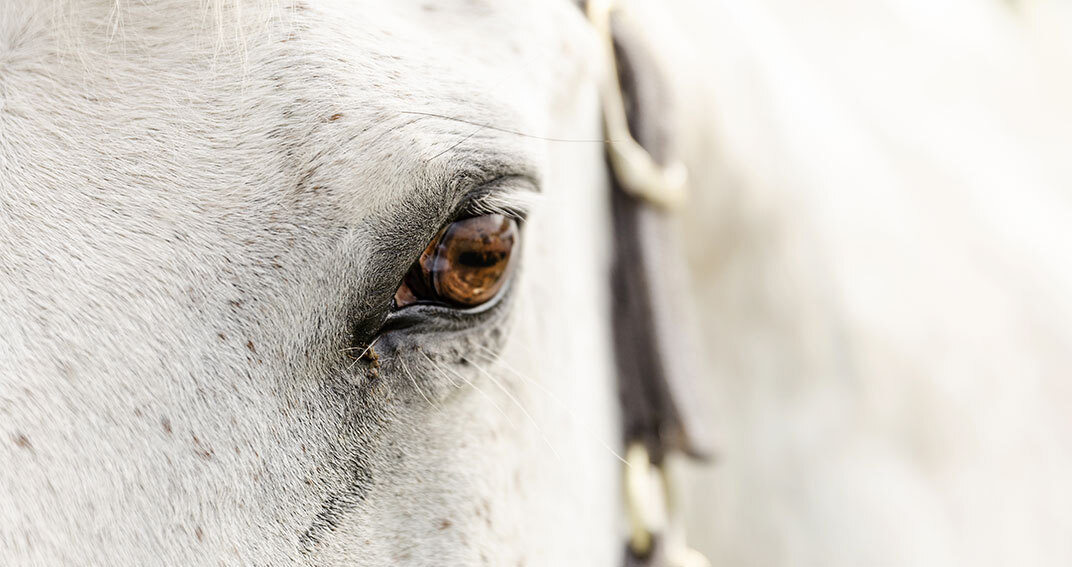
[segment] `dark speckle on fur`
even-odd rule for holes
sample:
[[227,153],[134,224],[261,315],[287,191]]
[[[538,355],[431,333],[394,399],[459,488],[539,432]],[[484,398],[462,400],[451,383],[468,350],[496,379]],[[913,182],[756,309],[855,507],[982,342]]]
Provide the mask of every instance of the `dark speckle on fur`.
[[14,438],[14,443],[19,447],[28,450],[32,451],[33,447],[26,435],[19,433]]
[[165,416],[161,418],[161,425],[163,429],[166,434],[171,435],[173,430],[172,429],[172,425],[169,418]]
[[211,460],[213,456],[214,452],[210,447],[204,446],[197,435],[191,435],[195,446],[194,449],[194,454],[205,460]]

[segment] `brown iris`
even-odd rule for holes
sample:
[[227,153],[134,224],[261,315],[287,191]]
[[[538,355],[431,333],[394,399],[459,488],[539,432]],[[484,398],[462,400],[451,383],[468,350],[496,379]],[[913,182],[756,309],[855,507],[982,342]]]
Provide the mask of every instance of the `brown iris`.
[[476,307],[495,297],[507,279],[513,248],[518,238],[517,223],[512,219],[502,215],[493,214],[474,217],[450,223],[434,238],[410,269],[395,295],[395,303],[399,308],[420,302],[436,302],[464,308]]

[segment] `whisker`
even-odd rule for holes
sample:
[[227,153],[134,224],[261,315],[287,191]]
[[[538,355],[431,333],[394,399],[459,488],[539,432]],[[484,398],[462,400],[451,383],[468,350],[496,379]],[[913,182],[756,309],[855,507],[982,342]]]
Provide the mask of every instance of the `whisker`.
[[477,347],[485,351],[491,358],[490,362],[500,364],[504,369],[532,385],[544,393],[562,409],[569,415],[572,420],[579,422],[585,433],[617,459],[623,463],[628,464],[626,460],[605,441],[590,428],[585,420],[580,418],[572,409],[555,394],[536,380],[523,374],[498,357],[498,353],[491,349],[483,345],[478,344]]
[[470,139],[478,133],[486,128],[488,126],[484,125],[478,128],[457,142],[446,149],[440,152],[428,160],[429,162],[433,161],[443,155],[448,153]]
[[[355,357],[353,361],[347,368],[348,373],[352,368],[355,365],[372,349],[379,337],[377,337],[363,350],[359,356]],[[357,347],[349,347],[338,352],[346,352],[352,350],[357,350]]]
[[509,134],[546,141],[574,143],[598,143],[609,144],[616,143],[619,141],[607,138],[597,139],[575,139],[547,137],[529,134],[522,132],[494,126],[460,118],[436,113],[415,111],[399,111],[403,114],[410,114],[453,121],[480,127],[480,129],[488,129]]
[[431,400],[423,391],[419,386],[415,378],[404,361],[404,357],[398,357],[397,359],[402,366],[404,372],[420,395],[427,401],[430,406],[440,411],[442,409],[436,404],[434,404]]
[[[372,342],[363,349],[361,353],[357,358],[361,358],[374,346],[379,337],[376,337]],[[357,350],[361,347],[347,347],[338,351],[341,352],[347,352]]]
[[475,390],[491,403],[508,422],[513,429],[517,430],[517,425],[503,409],[482,389],[471,381],[466,378],[449,367],[445,365],[441,366],[431,359],[428,355],[418,348],[417,351],[436,369],[440,371],[445,370],[456,376]]
[[485,376],[505,394],[523,413],[536,428],[545,442],[559,460],[561,456],[551,443],[538,423],[519,401],[502,383],[474,361],[468,358],[464,358]]
[[[451,385],[453,387],[460,390],[463,386],[455,381],[455,380],[448,375],[444,373],[443,375]],[[434,367],[438,370],[443,370],[437,365]],[[434,365],[437,364],[430,360]]]

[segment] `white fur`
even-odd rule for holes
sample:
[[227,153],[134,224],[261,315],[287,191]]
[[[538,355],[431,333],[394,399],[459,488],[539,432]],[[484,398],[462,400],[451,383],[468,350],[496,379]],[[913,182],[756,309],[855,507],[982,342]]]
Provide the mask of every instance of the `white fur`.
[[[571,3],[359,2],[324,0],[260,5],[169,0],[146,2],[4,3],[0,10],[0,337],[0,546],[5,564],[605,565],[620,554],[617,476],[615,407],[605,300],[606,220],[602,143],[553,143],[542,138],[599,139],[596,44],[579,11]],[[382,262],[414,257],[438,228],[409,212],[439,202],[457,175],[490,160],[513,162],[539,181],[543,194],[525,227],[523,260],[509,318],[466,332],[403,336],[396,351],[380,349],[381,376],[369,387],[367,364],[345,355],[348,311],[384,269]],[[313,540],[303,539],[333,497],[346,505]],[[411,235],[403,251],[377,248],[391,230]]]

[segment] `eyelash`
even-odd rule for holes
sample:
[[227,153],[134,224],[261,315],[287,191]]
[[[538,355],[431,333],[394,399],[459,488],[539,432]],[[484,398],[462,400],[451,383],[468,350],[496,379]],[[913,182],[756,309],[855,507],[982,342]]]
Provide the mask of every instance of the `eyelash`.
[[[470,192],[455,209],[454,213],[444,225],[471,217],[489,214],[498,214],[514,219],[520,228],[540,198],[540,194],[535,189],[536,185],[530,178],[517,176],[507,176],[495,179],[482,185],[480,189]],[[527,185],[530,187],[521,187],[517,185]]]

